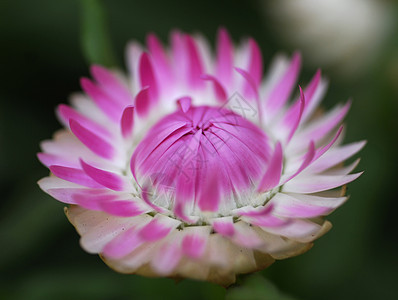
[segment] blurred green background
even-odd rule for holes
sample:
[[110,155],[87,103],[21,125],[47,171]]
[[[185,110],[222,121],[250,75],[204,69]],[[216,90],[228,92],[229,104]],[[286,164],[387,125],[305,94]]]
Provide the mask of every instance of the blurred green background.
[[[91,20],[93,11],[87,9],[93,1],[63,0],[0,0],[0,179],[2,198],[0,202],[0,299],[224,299],[226,290],[212,284],[187,280],[177,283],[169,279],[153,279],[118,274],[106,267],[97,256],[87,254],[80,248],[78,235],[64,216],[63,205],[42,192],[35,182],[48,174],[48,170],[40,164],[36,158],[40,141],[51,138],[53,132],[61,127],[54,114],[55,105],[66,102],[69,94],[80,89],[79,78],[88,75],[88,61],[82,51],[82,17]],[[301,256],[278,262],[260,273],[263,277],[248,283],[247,288],[231,290],[230,299],[277,299],[274,284],[281,291],[298,299],[396,299],[398,278],[397,239],[397,217],[398,205],[395,187],[397,183],[398,93],[398,32],[395,20],[398,16],[397,4],[385,1],[389,6],[391,24],[380,44],[378,52],[367,58],[360,71],[348,74],[336,65],[317,63],[331,83],[323,105],[328,108],[351,97],[355,100],[346,121],[346,143],[365,139],[369,142],[359,155],[362,159],[358,169],[366,173],[348,187],[349,201],[329,217],[334,226],[330,232],[316,242],[312,250]],[[253,36],[262,48],[266,69],[274,55],[280,52],[291,53],[300,46],[283,37],[283,32],[289,31],[289,23],[268,6],[258,1],[210,1],[151,0],[141,1],[107,1],[101,1],[105,9],[106,25],[114,52],[114,60],[123,67],[125,45],[131,38],[143,42],[147,33],[153,30],[165,43],[171,29],[179,28],[190,33],[201,32],[214,44],[217,28],[221,25],[227,27],[236,43],[245,36]],[[315,71],[311,61],[311,54],[304,51],[303,73],[300,82],[304,84]],[[335,43],[332,37],[326,40],[332,47]],[[375,42],[370,39],[364,46]]]

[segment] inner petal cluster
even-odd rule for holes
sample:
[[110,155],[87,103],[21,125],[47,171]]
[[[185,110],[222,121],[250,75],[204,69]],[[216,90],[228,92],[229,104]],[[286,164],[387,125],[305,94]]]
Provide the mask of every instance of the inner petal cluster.
[[180,217],[198,215],[208,211],[223,214],[235,208],[250,204],[250,194],[263,173],[270,157],[270,148],[267,137],[261,129],[243,117],[225,108],[202,106],[193,107],[189,105],[161,119],[156,125],[154,125],[135,150],[131,160],[131,170],[139,185],[144,189],[151,187],[149,201],[166,209],[174,210],[175,214]]

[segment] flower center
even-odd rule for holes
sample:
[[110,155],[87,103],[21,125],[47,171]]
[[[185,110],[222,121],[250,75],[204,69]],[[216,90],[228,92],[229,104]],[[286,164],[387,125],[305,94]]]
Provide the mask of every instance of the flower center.
[[192,216],[199,215],[206,210],[222,214],[235,208],[251,204],[253,185],[261,178],[270,156],[270,150],[267,137],[261,129],[246,119],[229,110],[222,108],[203,106],[198,107],[189,107],[186,111],[180,110],[168,115],[155,124],[137,147],[131,159],[131,169],[138,183],[152,192],[151,202],[159,206]]

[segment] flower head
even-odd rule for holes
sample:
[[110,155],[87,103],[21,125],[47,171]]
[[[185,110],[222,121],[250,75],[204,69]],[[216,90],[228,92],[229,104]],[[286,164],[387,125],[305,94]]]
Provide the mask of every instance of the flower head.
[[[51,171],[51,175],[38,182],[41,188],[58,200],[71,205],[66,210],[67,216],[81,236],[81,246],[90,253],[99,253],[108,265],[120,272],[154,276],[189,277],[228,285],[234,282],[236,274],[252,272],[266,267],[275,261],[302,253],[311,247],[311,242],[330,229],[330,223],[322,218],[346,201],[341,187],[361,174],[350,174],[358,162],[343,168],[342,162],[360,150],[364,142],[341,146],[341,123],[351,104],[340,105],[325,115],[317,114],[317,108],[327,86],[318,70],[304,90],[296,85],[301,63],[300,55],[295,53],[290,60],[284,57],[277,58],[267,78],[263,80],[262,57],[255,40],[249,39],[235,49],[227,32],[221,28],[218,35],[216,57],[212,55],[205,40],[178,32],[171,33],[171,47],[165,50],[155,35],[149,34],[145,51],[138,43],[131,43],[127,50],[130,75],[126,77],[99,66],[91,66],[92,79],[82,78],[81,84],[85,94],[72,96],[72,107],[60,104],[56,113],[66,129],[56,133],[53,140],[43,142],[39,158]],[[288,101],[296,90],[299,96]]]

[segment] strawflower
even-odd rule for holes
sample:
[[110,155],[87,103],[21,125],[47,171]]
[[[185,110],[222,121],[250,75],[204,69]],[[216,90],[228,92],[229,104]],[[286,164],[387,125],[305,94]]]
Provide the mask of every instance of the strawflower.
[[57,109],[57,115],[66,128],[56,133],[53,140],[41,142],[42,152],[38,154],[40,161],[50,169],[51,175],[39,181],[40,187],[54,198],[69,205],[64,211],[81,236],[81,246],[90,253],[99,254],[110,267],[122,273],[206,280],[226,286],[236,281],[236,275],[263,269],[277,260],[301,254],[311,248],[313,241],[330,229],[331,224],[323,218],[346,200],[342,186],[356,179],[361,173],[350,174],[359,161],[343,167],[343,161],[362,149],[364,141],[341,146],[342,121],[350,107],[350,102],[338,106],[323,115],[318,108],[327,86],[318,70],[303,90],[297,84],[301,62],[300,54],[295,53],[291,59],[281,56],[276,59],[267,76],[263,80],[263,60],[257,43],[249,38],[238,47],[234,46],[226,30],[221,29],[217,36],[216,55],[212,54],[206,40],[200,36],[192,36],[176,31],[171,33],[171,47],[165,49],[155,35],[148,34],[146,49],[134,41],[127,47],[128,72],[126,76],[97,65],[90,68],[93,79],[81,78],[83,93],[72,96],[70,106],[61,104]]

